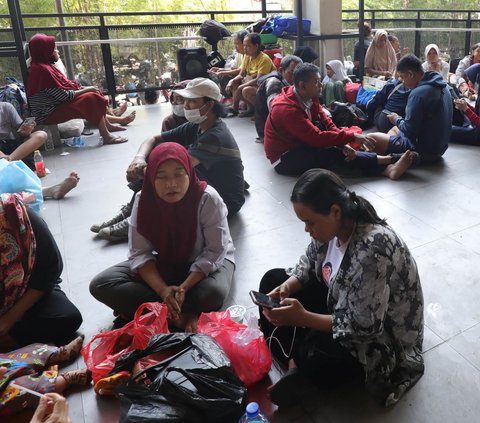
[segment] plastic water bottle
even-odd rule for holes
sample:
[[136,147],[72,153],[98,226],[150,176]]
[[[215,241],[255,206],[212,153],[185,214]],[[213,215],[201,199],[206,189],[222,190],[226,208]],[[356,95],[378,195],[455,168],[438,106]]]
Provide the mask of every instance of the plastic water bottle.
[[73,137],[66,139],[63,140],[64,144],[70,147],[77,148],[82,148],[97,147],[102,145],[103,143],[102,139],[97,137],[85,137],[80,136],[76,137]]
[[36,173],[38,177],[42,177],[46,176],[46,170],[44,161],[42,156],[39,150],[35,150],[34,155],[34,160]]
[[246,409],[246,413],[242,416],[238,423],[268,423],[268,420],[260,411],[258,403],[254,402],[252,402],[247,405]]

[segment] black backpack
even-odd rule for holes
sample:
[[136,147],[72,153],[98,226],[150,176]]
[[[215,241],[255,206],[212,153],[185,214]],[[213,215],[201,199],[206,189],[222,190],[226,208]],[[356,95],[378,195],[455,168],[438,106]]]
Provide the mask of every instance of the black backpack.
[[354,125],[363,128],[367,126],[368,121],[368,117],[363,110],[362,110],[357,106],[353,104],[347,103],[336,102],[331,105],[332,110],[332,114],[331,118],[337,127],[350,127]]

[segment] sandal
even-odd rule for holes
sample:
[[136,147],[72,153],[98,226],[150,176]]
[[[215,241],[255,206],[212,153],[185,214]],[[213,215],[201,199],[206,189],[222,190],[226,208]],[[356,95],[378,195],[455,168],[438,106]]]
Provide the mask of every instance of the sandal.
[[127,371],[122,371],[115,374],[104,378],[99,380],[94,386],[95,392],[99,395],[114,395],[114,388],[119,385],[127,381],[131,378],[131,373]]
[[242,118],[247,117],[253,117],[254,115],[254,110],[252,109],[248,109],[244,111],[243,111],[238,114],[238,117]]
[[[422,162],[418,153],[414,151],[411,151],[412,157],[412,166],[417,166]],[[390,153],[391,160],[391,164],[395,164],[405,153]]]
[[92,375],[91,371],[86,368],[82,368],[84,369],[80,369],[66,372],[59,375],[64,378],[68,386],[76,385],[81,386],[89,386],[92,381]]
[[104,145],[119,144],[124,143],[128,141],[128,139],[127,137],[117,136],[109,139],[109,141],[106,141],[103,137],[103,143]]

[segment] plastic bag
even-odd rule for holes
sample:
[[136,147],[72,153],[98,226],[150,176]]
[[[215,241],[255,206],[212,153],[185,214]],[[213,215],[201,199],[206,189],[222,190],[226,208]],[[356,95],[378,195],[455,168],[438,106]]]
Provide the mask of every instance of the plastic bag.
[[227,354],[238,377],[248,386],[259,381],[269,372],[272,361],[271,354],[261,331],[258,326],[257,319],[251,314],[247,316],[248,325],[241,324],[237,323],[232,320],[228,311],[224,312],[201,313],[198,323],[198,332],[210,335],[217,341]]
[[246,388],[230,367],[230,362],[221,347],[210,336],[199,334],[174,333],[154,335],[146,349],[133,351],[119,359],[113,371],[118,372],[124,371],[133,372],[136,363],[148,356],[159,355],[166,357],[161,362],[146,369],[125,384],[116,388],[116,393],[121,402],[121,423],[160,422],[199,423],[214,423],[237,422],[244,410],[243,404],[246,392]]
[[[108,375],[114,367],[118,358],[127,353],[136,349],[142,349],[146,347],[152,335],[159,333],[168,333],[167,314],[168,313],[166,305],[154,302],[142,304],[137,310],[133,320],[123,327],[118,329],[97,334],[82,348],[81,352],[87,367],[92,373],[94,383]],[[146,314],[142,314],[146,310],[151,310]]]
[[33,194],[35,199],[33,203],[28,203],[26,204],[37,212],[40,212],[40,207],[43,202],[43,198],[41,182],[37,175],[22,161],[13,161],[11,162],[4,159],[0,159],[0,193],[20,193],[25,192]]

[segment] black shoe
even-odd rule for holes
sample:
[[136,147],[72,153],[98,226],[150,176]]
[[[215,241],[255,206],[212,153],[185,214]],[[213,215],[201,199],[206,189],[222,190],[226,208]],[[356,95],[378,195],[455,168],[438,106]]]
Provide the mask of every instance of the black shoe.
[[111,226],[127,218],[131,215],[132,207],[132,205],[133,204],[129,203],[123,206],[122,205],[120,212],[115,216],[111,219],[102,223],[98,224],[95,224],[91,226],[90,230],[95,233],[99,233],[101,229]]
[[109,241],[128,241],[129,222],[127,217],[126,219],[107,227],[103,228],[99,231],[97,236],[102,239]]

